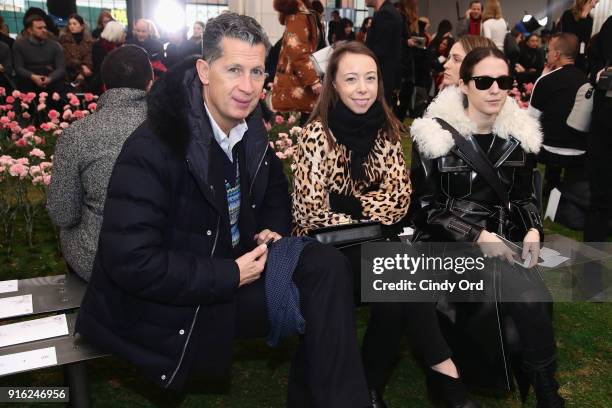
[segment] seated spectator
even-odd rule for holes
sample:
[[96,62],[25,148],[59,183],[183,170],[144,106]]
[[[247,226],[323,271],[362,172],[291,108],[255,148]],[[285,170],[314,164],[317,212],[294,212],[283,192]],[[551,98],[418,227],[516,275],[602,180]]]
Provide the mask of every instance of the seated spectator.
[[516,28],[513,28],[510,32],[506,34],[504,41],[503,48],[505,54],[509,62],[513,72],[514,72],[514,68],[519,61],[520,53],[520,49],[519,45],[523,42],[524,38],[523,33]]
[[368,17],[363,20],[363,22],[359,32],[356,35],[356,40],[360,42],[365,43],[366,42],[367,34],[368,31],[372,25],[372,17]]
[[97,247],[108,183],[114,164],[125,140],[146,119],[146,93],[152,83],[152,69],[146,52],[135,46],[125,46],[110,52],[102,65],[102,77],[107,90],[99,99],[96,111],[87,117],[75,122],[62,134],[54,151],[53,175],[47,199],[47,208],[52,221],[59,227],[62,253],[70,269],[89,282]]
[[202,56],[202,47],[203,35],[205,28],[205,23],[201,21],[195,21],[193,27],[193,34],[189,40],[193,45],[191,49],[198,54]]
[[87,30],[83,18],[77,14],[71,14],[68,19],[67,30],[62,33],[59,40],[63,48],[66,62],[67,79],[76,89],[83,89],[87,80],[92,76],[93,72],[92,51],[93,39]]
[[102,10],[98,16],[96,28],[93,30],[91,34],[94,39],[96,39],[100,38],[100,36],[106,25],[109,21],[113,21],[114,19],[111,14],[108,10]]
[[125,40],[125,30],[123,24],[114,20],[107,23],[103,31],[100,36],[100,39],[93,44],[92,51],[92,57],[94,77],[92,81],[92,90],[98,94],[103,92],[101,73],[101,69],[103,61],[107,54],[116,48],[122,46]]
[[127,43],[137,45],[145,49],[149,53],[149,57],[153,60],[162,58],[163,54],[163,45],[159,39],[160,37],[159,33],[155,25],[152,21],[145,19],[138,19],[134,25],[132,33],[132,37],[128,39]]
[[540,118],[544,136],[543,147],[538,156],[538,161],[546,164],[545,177],[547,192],[560,184],[562,170],[564,181],[578,181],[584,179],[585,153],[588,134],[572,128],[567,124],[567,120],[575,106],[578,92],[581,87],[588,86],[589,80],[585,73],[575,66],[575,59],[578,54],[579,46],[578,38],[574,34],[566,33],[560,33],[552,36],[547,53],[547,69],[552,70],[539,78],[536,82],[532,93],[529,110],[533,116]]
[[4,43],[10,47],[11,51],[15,40],[9,35],[8,27],[4,22],[4,17],[0,15],[0,42]]
[[132,38],[128,39],[127,43],[140,46],[148,52],[154,69],[154,74],[155,78],[162,76],[167,69],[163,62],[164,52],[163,45],[160,40],[160,36],[156,26],[151,20],[143,19],[138,19],[134,26]]
[[539,37],[535,34],[531,34],[524,43],[520,44],[520,52],[518,62],[514,67],[518,83],[533,83],[542,73],[544,66],[544,55],[542,50],[539,45]]
[[186,26],[176,31],[167,33],[166,37],[168,42],[165,46],[163,60],[164,65],[167,67],[171,67],[182,60],[185,57],[191,54],[197,54],[197,48],[194,48],[195,44],[189,41],[186,37],[187,32],[187,28]]
[[14,87],[12,79],[13,73],[13,68],[12,55],[11,50],[8,45],[3,42],[0,42],[0,87],[2,87],[6,90],[12,90]]
[[350,19],[346,18],[342,18],[340,21],[341,29],[339,32],[339,36],[335,37],[337,41],[351,41],[355,40],[355,34],[353,30],[353,23]]
[[331,19],[328,25],[328,42],[330,45],[337,41],[338,37],[341,35],[342,27],[340,20],[340,14],[338,10],[333,10],[331,13]]
[[[346,259],[334,248],[299,238],[280,238],[289,233],[291,218],[290,198],[282,164],[268,145],[267,133],[257,108],[265,77],[264,60],[270,45],[260,25],[253,18],[228,12],[208,21],[204,37],[204,59],[193,58],[174,68],[153,86],[149,100],[147,120],[127,140],[117,160],[109,182],[104,215],[93,272],[79,312],[75,330],[89,342],[138,366],[149,378],[164,389],[180,389],[189,380],[204,374],[220,377],[229,374],[234,339],[268,336],[269,344],[276,344],[280,337],[303,332],[289,377],[287,406],[359,408],[368,406],[367,388],[357,343],[351,281]],[[280,316],[277,307],[288,312]],[[267,301],[275,306],[268,310]]]
[[64,88],[63,81],[66,73],[64,53],[60,44],[47,38],[47,28],[44,18],[39,15],[35,14],[26,19],[26,35],[16,41],[13,48],[14,67],[17,75],[17,84],[20,91],[49,92],[63,92]]

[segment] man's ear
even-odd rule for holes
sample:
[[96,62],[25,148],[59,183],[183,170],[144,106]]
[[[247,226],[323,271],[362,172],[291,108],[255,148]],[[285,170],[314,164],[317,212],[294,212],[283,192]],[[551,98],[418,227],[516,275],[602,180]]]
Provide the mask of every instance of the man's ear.
[[210,67],[209,63],[203,59],[198,59],[196,62],[196,68],[200,81],[205,85],[209,85],[210,81],[209,79]]

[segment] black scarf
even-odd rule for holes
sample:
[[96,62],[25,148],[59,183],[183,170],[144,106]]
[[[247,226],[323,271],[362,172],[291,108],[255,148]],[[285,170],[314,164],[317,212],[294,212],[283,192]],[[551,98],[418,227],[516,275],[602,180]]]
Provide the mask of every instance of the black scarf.
[[81,33],[74,33],[72,34],[74,39],[76,43],[76,44],[80,44],[83,39],[84,35],[83,32],[79,32]]
[[335,107],[332,107],[328,113],[328,120],[329,126],[337,142],[345,146],[349,150],[351,167],[350,168],[351,178],[354,180],[363,180],[365,176],[363,165],[374,144],[379,131],[384,123],[385,117],[382,105],[379,101],[375,101],[366,113],[362,114],[357,114],[353,112],[339,99]]

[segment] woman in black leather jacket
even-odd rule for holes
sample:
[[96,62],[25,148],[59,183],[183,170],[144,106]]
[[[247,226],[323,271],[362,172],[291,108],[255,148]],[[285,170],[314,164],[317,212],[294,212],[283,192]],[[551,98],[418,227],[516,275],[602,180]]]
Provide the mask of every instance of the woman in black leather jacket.
[[[513,368],[523,396],[527,393],[530,384],[534,386],[539,407],[564,407],[564,401],[557,393],[558,385],[554,378],[555,368],[555,343],[549,308],[542,301],[550,296],[541,279],[533,279],[537,275],[532,269],[537,262],[543,230],[532,186],[532,171],[536,164],[535,155],[540,149],[542,138],[538,123],[521,110],[507,94],[512,85],[508,64],[502,52],[491,48],[479,48],[470,52],[461,64],[459,88],[452,87],[442,92],[430,106],[424,118],[415,120],[411,128],[411,134],[414,140],[411,178],[414,188],[411,211],[416,229],[414,240],[437,242],[473,242],[479,245],[484,256],[502,258],[488,263],[487,268],[497,268],[503,287],[513,286],[522,296],[511,303],[494,303],[499,309],[496,317],[501,318],[496,335],[505,368],[511,353],[515,358]],[[449,407],[476,407],[476,403],[469,398],[460,378],[460,372],[466,368],[460,364],[455,365],[455,358],[440,329],[435,304],[407,304],[407,327],[428,370],[428,385],[443,395]],[[504,352],[501,328],[509,317],[516,326],[520,345],[513,353]],[[513,252],[494,233],[523,245],[522,258],[532,257],[526,268],[508,265],[505,261],[512,263]],[[463,333],[471,338],[475,356],[485,355],[487,333]]]

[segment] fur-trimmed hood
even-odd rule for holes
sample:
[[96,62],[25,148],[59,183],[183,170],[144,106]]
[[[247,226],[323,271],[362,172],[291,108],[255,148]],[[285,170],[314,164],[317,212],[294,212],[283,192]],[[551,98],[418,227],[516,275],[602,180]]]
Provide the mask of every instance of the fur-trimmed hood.
[[[463,103],[464,96],[458,87],[449,87],[442,91],[429,106],[424,117],[414,121],[410,129],[411,135],[423,156],[429,158],[436,158],[447,154],[455,144],[450,133],[442,128],[434,118],[438,117],[446,121],[464,136],[471,135],[476,132],[476,124],[467,117]],[[508,97],[491,130],[500,138],[507,139],[512,136],[519,141],[524,151],[528,153],[538,153],[542,143],[543,137],[538,120],[528,115],[526,111],[519,108],[513,98]]]

